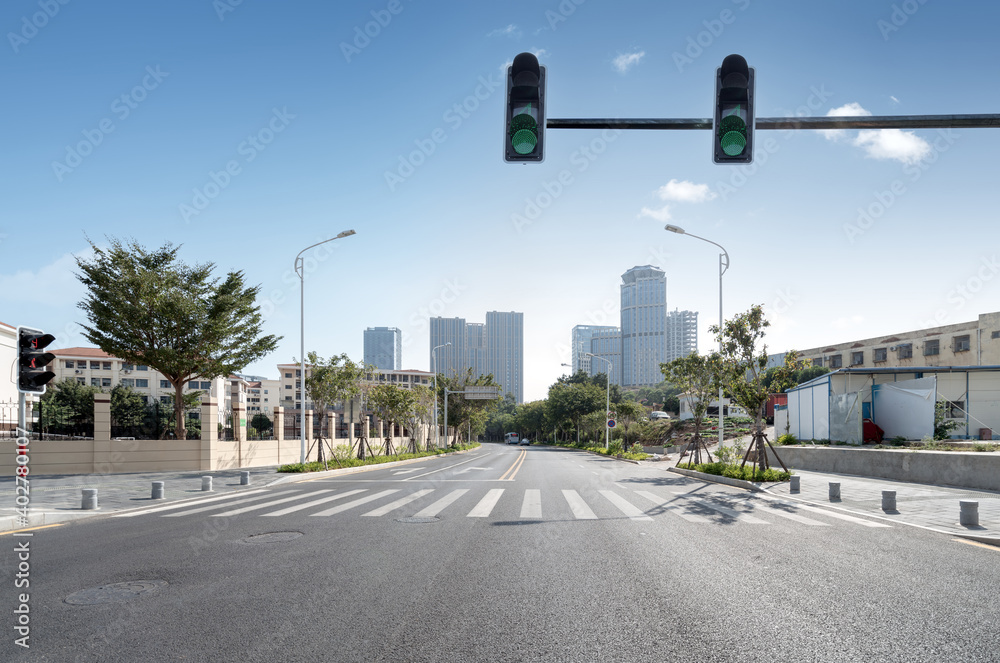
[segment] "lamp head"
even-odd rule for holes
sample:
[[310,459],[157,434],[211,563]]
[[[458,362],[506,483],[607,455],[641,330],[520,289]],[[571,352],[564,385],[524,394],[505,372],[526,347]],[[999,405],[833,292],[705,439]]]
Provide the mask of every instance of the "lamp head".
[[680,234],[685,234],[685,230],[676,225],[668,224],[665,226],[665,230],[675,233]]
[[352,230],[346,230],[339,233],[334,239],[338,239],[342,238],[356,234],[354,229],[350,229]]

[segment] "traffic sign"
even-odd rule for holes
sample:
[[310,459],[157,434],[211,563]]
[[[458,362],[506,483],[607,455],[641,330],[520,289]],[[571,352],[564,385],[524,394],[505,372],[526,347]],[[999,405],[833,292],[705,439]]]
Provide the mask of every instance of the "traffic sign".
[[609,419],[607,425],[608,428],[613,428],[617,425],[614,419]]

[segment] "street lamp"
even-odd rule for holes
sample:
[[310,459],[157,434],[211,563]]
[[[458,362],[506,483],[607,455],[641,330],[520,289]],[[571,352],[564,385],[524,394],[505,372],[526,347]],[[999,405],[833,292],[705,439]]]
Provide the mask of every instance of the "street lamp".
[[[605,358],[589,353],[583,353],[593,359],[597,359],[606,362],[608,365],[608,372],[606,376],[607,392],[607,416],[610,420],[610,383],[612,368],[612,362]],[[605,448],[609,450],[609,444],[610,428],[607,421],[606,424],[606,443]]]
[[300,421],[300,463],[304,464],[306,459],[306,438],[304,413],[305,409],[305,396],[306,392],[305,385],[306,372],[305,367],[304,314],[304,262],[301,256],[306,251],[319,245],[355,234],[354,229],[341,232],[336,236],[309,246],[298,253],[294,262],[294,268],[300,279],[300,340],[301,344],[300,367],[300,407],[299,411]]
[[436,350],[443,347],[451,346],[452,342],[446,342],[445,344],[439,345],[432,348],[432,367],[434,391],[434,409],[433,414],[435,434],[435,448],[439,447],[439,434],[437,417],[438,407],[438,403],[436,385],[436,378],[437,374],[436,367]]
[[[719,259],[719,353],[721,358],[722,350],[722,339],[721,335],[723,326],[723,299],[722,278],[729,266],[729,256],[727,251],[720,244],[699,236],[688,233],[683,229],[675,225],[667,224],[665,230],[675,233],[689,236],[706,242],[718,247],[721,251]],[[718,448],[721,449],[723,445],[724,434],[723,391],[722,385],[720,383],[718,401],[718,409],[719,417],[718,428],[719,432],[718,439]]]

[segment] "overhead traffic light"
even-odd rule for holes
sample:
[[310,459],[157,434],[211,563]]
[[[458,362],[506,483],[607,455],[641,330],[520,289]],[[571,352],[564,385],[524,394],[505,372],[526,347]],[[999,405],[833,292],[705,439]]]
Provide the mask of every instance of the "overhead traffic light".
[[536,56],[530,53],[522,53],[517,55],[507,70],[504,136],[504,161],[509,162],[542,162],[544,158],[545,92],[545,68],[539,65]]
[[751,163],[753,158],[754,98],[755,73],[753,69],[749,68],[745,59],[741,55],[731,54],[724,59],[721,67],[717,69],[716,82],[716,101],[713,122],[713,160],[715,164],[736,163]]
[[24,327],[17,327],[18,341],[18,379],[17,390],[22,393],[30,393],[43,394],[46,389],[46,384],[55,377],[55,373],[44,368],[55,359],[55,355],[42,350],[55,340],[54,336],[41,331]]

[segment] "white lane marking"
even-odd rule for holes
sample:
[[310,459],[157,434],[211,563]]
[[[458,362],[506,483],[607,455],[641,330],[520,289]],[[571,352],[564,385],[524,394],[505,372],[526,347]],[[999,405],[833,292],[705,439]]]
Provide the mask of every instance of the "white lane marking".
[[311,514],[309,516],[320,517],[330,516],[356,507],[392,494],[398,492],[400,489],[389,489],[357,499],[347,503],[341,504],[326,510]]
[[707,500],[699,499],[695,498],[684,493],[674,492],[674,494],[703,506],[719,512],[730,517],[749,524],[760,524],[765,525],[770,524],[769,522],[744,513],[715,504]]
[[481,459],[484,455],[480,455],[470,459],[441,468],[417,475],[412,476],[402,480],[407,481],[429,475],[435,473],[451,469],[467,463],[476,461]]
[[455,474],[458,475],[466,473],[473,470],[486,470],[491,469],[493,468],[473,467],[468,467],[470,468],[465,468],[456,472]]
[[710,522],[709,519],[703,517],[695,514],[687,513],[681,506],[669,503],[670,500],[658,496],[648,491],[635,491],[637,495],[645,498],[653,502],[657,506],[668,510],[689,522],[704,523]]
[[269,513],[261,514],[262,517],[269,517],[280,516],[321,504],[346,497],[355,494],[366,492],[367,489],[355,489],[316,500],[306,503],[297,505]]
[[164,514],[164,517],[176,517],[194,514],[222,507],[267,499],[273,495],[257,495],[253,497],[232,501],[225,504],[211,504],[207,506],[203,506],[174,513]]
[[302,498],[302,497],[331,492],[334,489],[324,489],[322,490],[314,491],[307,494],[296,494],[290,497],[285,498],[251,506],[232,510],[221,513],[211,514],[214,517],[225,517],[237,515],[251,511],[267,508],[273,505],[279,504]]
[[578,493],[574,490],[561,490],[570,507],[571,511],[576,519],[596,519],[598,518]]
[[468,489],[459,489],[452,492],[415,514],[415,517],[422,518],[435,517],[444,509],[470,490]]
[[598,491],[623,513],[631,519],[637,521],[652,521],[651,517],[616,493],[609,490]]
[[482,499],[467,515],[467,517],[477,517],[481,518],[488,517],[502,495],[505,489],[490,489]]
[[165,505],[126,513],[112,514],[111,517],[130,517],[168,510],[183,508],[206,503],[264,492],[264,489],[260,489],[242,492],[236,492],[229,494],[202,499],[186,501],[181,503]]
[[830,523],[821,522],[798,514],[793,512],[789,512],[781,509],[750,502],[755,510],[759,510],[773,515],[789,519],[803,524],[809,526],[819,526],[826,527],[831,526]]
[[838,512],[824,509],[808,505],[784,501],[771,497],[763,497],[778,504],[793,506],[798,509],[804,510],[868,527],[877,528],[892,528],[889,524],[872,521]]
[[540,490],[536,489],[526,489],[523,500],[520,514],[520,518],[525,519],[542,519]]
[[422,468],[410,468],[412,469],[396,470],[391,473],[394,475],[400,475],[410,473],[417,471]]
[[388,504],[371,511],[362,514],[362,516],[382,516],[392,511],[433,492],[433,489],[422,489]]

